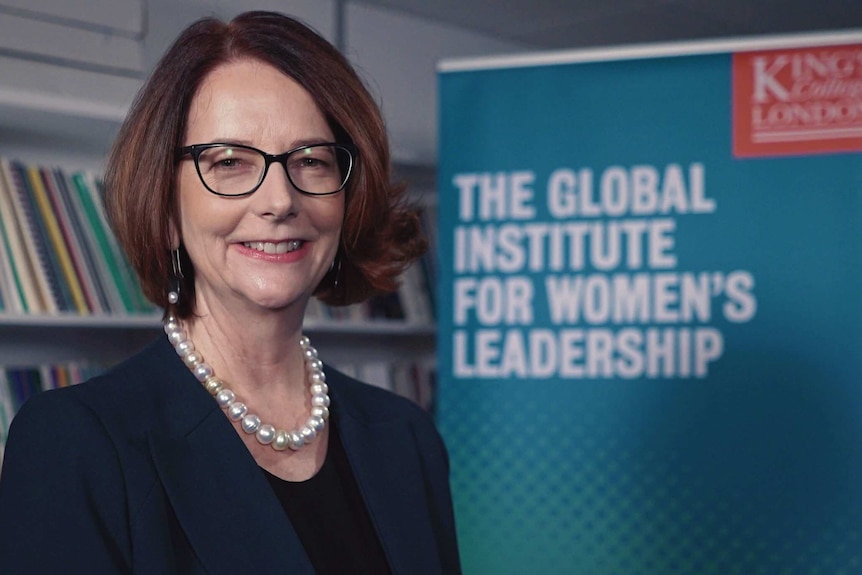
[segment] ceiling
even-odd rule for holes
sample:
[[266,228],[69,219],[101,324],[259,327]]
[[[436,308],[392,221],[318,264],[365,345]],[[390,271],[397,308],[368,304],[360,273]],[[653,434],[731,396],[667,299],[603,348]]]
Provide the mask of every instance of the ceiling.
[[558,49],[628,43],[637,43],[831,30],[862,29],[862,0],[483,0],[357,0],[362,3],[386,8],[454,25],[537,49]]

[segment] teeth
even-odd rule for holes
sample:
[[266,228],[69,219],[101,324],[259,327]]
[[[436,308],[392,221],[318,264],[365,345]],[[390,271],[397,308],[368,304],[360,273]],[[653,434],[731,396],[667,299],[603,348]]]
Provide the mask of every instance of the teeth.
[[249,248],[269,254],[282,254],[294,251],[300,248],[303,243],[299,240],[293,240],[289,241],[276,243],[270,242],[244,242],[244,246]]

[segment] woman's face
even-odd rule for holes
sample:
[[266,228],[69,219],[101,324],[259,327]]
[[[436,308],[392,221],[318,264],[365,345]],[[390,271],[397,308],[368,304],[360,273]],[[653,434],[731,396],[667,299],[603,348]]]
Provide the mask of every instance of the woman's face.
[[[344,212],[344,192],[323,196],[309,196],[301,193],[292,186],[282,166],[275,163],[270,166],[264,181],[252,195],[241,197],[222,197],[209,192],[200,180],[190,155],[180,162],[178,181],[179,209],[179,236],[195,268],[196,309],[212,309],[214,304],[235,309],[252,308],[281,309],[289,307],[302,311],[315,288],[329,269],[337,250]],[[334,137],[323,115],[309,93],[292,79],[269,65],[256,60],[244,59],[221,65],[207,76],[191,102],[184,145],[219,142],[249,145],[273,155],[311,143],[332,142]]]

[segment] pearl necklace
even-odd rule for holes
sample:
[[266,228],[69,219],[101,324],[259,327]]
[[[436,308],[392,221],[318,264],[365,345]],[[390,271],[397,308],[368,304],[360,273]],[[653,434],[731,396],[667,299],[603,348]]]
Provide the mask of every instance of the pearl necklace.
[[177,317],[169,314],[164,321],[164,330],[177,353],[232,421],[239,421],[243,431],[248,434],[254,434],[259,443],[270,446],[277,451],[282,451],[288,448],[295,451],[312,442],[323,429],[328,418],[330,401],[322,363],[315,348],[311,346],[309,337],[301,336],[300,345],[303,353],[311,396],[311,408],[310,415],[305,424],[298,429],[287,431],[262,422],[259,416],[249,413],[246,405],[238,400],[234,392],[226,387],[224,382],[215,377],[212,367],[204,362],[203,358],[186,335]]

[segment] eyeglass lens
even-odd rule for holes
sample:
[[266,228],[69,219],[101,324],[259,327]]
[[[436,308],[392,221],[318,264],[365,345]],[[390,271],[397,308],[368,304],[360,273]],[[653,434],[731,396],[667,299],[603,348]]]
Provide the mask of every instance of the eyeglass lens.
[[[215,146],[202,151],[198,158],[198,166],[201,177],[206,186],[216,193],[224,195],[244,195],[255,189],[261,181],[266,165],[266,160],[262,153],[253,149],[231,146]],[[293,185],[301,191],[312,194],[328,194],[339,190],[344,184],[350,162],[349,152],[341,147],[330,145],[314,145],[295,150],[287,157],[286,165],[289,178]]]

